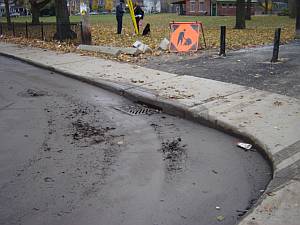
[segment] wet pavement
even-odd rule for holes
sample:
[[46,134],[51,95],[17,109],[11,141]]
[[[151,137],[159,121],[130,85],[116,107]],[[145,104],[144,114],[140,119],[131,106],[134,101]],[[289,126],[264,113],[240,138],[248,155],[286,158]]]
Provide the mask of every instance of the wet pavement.
[[181,224],[235,224],[238,218],[243,215],[262,193],[271,178],[271,170],[267,163],[257,151],[244,151],[236,146],[237,139],[212,129],[178,118],[155,112],[145,115],[132,116],[115,108],[122,106],[135,105],[124,98],[92,86],[0,56],[0,224],[124,224],[168,224],[172,225]]
[[147,62],[143,63],[143,66],[181,75],[188,75],[205,78],[236,84],[242,85],[293,97],[300,99],[300,41],[280,46],[279,59],[279,63],[270,63],[272,56],[272,46],[253,48],[236,51],[228,51],[226,57],[219,57],[216,52],[208,52],[201,55],[174,55],[156,57],[150,58]]

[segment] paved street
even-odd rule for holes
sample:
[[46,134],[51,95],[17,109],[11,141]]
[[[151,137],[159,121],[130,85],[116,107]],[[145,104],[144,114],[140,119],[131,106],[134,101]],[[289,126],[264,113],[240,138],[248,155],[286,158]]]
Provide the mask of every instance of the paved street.
[[107,225],[126,224],[130,225],[141,224],[187,225],[198,224],[234,224],[241,215],[254,204],[270,180],[271,172],[267,163],[257,151],[245,151],[236,147],[237,139],[212,129],[185,120],[160,113],[132,116],[114,108],[134,104],[121,97],[90,85],[1,56],[0,63],[0,225],[22,224],[26,225],[45,224],[103,224]]
[[198,57],[183,56],[179,57],[170,55],[169,57],[164,56],[152,58],[142,66],[182,75],[188,75],[205,78],[252,87],[262,90],[273,92],[298,98],[300,98],[300,41],[281,46],[280,47],[279,58],[282,62],[270,64],[270,60],[272,55],[272,46],[257,48],[246,49],[237,51],[228,51],[226,58],[216,56],[218,54],[205,54]]
[[[129,64],[71,53],[61,53],[48,50],[0,42],[0,54],[26,62],[48,70],[58,72],[72,78],[87,82],[131,99],[157,107],[170,114],[208,125],[214,128],[243,137],[251,142],[267,156],[273,168],[273,178],[257,204],[240,221],[239,225],[274,225],[281,224],[298,225],[300,210],[300,184],[299,179],[300,169],[300,144],[299,127],[300,99],[288,96],[261,90],[250,87],[187,75],[179,75]],[[207,177],[221,179],[209,174],[220,175],[220,171],[210,168],[204,177],[200,176],[198,170],[182,170],[185,177],[190,177],[187,172],[197,171],[195,177],[203,178],[197,182],[186,182],[178,186],[178,180],[170,185],[161,185],[169,190],[175,187],[175,200],[170,204],[165,204],[168,209],[163,208],[167,218],[171,218],[184,224],[192,224],[196,221],[206,225],[209,218],[219,219],[223,223],[236,223],[235,219],[227,214],[217,210],[215,204],[207,206],[206,202],[212,200],[216,196],[206,195],[207,199],[198,209],[197,198],[201,198],[202,194],[194,194],[194,183],[204,185],[203,182]],[[141,188],[144,183],[136,186],[135,177],[132,171],[125,168],[124,173],[130,174],[119,183],[122,190],[114,193],[123,193],[116,197],[111,194],[109,199],[101,199],[107,207],[100,209],[97,201],[83,207],[91,212],[90,216],[78,209],[81,218],[73,217],[74,213],[68,213],[74,222],[84,221],[86,217],[91,224],[98,219],[98,215],[105,211],[104,217],[112,214],[116,209],[110,199],[122,206],[120,202],[126,201],[137,208],[139,204],[133,204],[138,198],[142,202],[151,198],[151,203],[138,208],[140,213],[147,211],[141,218],[161,218],[156,214],[148,215],[152,210],[161,212],[161,207],[157,207],[158,198],[153,198],[150,192],[140,191],[138,196],[135,191],[137,187]],[[159,132],[159,145],[160,158],[163,162],[164,171],[173,166],[181,165],[172,161],[172,152],[176,155],[185,156],[184,152],[193,151],[199,152],[200,143],[194,141],[200,141],[197,124],[197,130],[192,130],[190,126],[179,135],[174,127],[170,130]],[[82,137],[82,131],[88,130],[87,134],[91,134],[86,123],[74,123],[70,121],[70,127],[78,130],[70,136],[76,139]],[[41,96],[45,100],[45,93],[27,88],[19,91],[21,95]],[[197,166],[206,165],[199,170],[203,172],[212,165],[210,160],[205,159],[199,163],[195,161]],[[149,123],[156,136],[158,125],[169,126],[155,120]],[[224,144],[218,149],[226,155],[221,155],[222,160],[235,156],[235,151],[228,154],[223,150]],[[129,191],[122,186],[127,183],[133,185],[131,198],[124,197]],[[183,207],[184,215],[179,213],[173,208],[178,201]],[[136,135],[131,131],[137,128],[136,118],[129,123],[135,127],[130,130],[130,135]],[[241,165],[229,173],[235,176],[245,164]],[[159,203],[167,203],[164,192],[159,197]],[[134,208],[132,213],[121,213],[137,220],[139,219],[132,215],[137,212]],[[177,129],[179,121],[185,121],[177,118],[170,124],[176,124]],[[215,185],[223,192],[226,184]],[[50,176],[46,176],[44,182],[53,183]],[[197,146],[195,150],[183,150],[189,146]],[[116,145],[128,147],[122,140]],[[203,215],[201,207],[206,207],[213,210],[206,210]],[[4,101],[4,107],[10,107],[10,102]],[[157,150],[156,142],[151,140],[152,146]],[[179,198],[182,193],[188,203]],[[82,93],[80,99],[91,91],[91,87],[88,92]],[[171,133],[171,137],[162,137],[166,133]],[[152,187],[157,187],[160,183],[156,181]],[[145,118],[153,118],[160,115],[153,115]],[[217,149],[214,148],[209,150],[211,154]],[[127,154],[121,152],[120,159]],[[221,209],[232,210],[221,205]],[[246,208],[253,204],[251,199]],[[108,131],[114,132],[118,129],[108,129]],[[241,213],[234,208],[233,213]],[[217,202],[221,198],[222,194],[217,197]],[[235,207],[241,200],[234,202]],[[209,186],[210,191],[216,186]],[[94,140],[90,143],[100,143]],[[69,92],[63,96],[70,96]],[[170,117],[165,116],[162,121]],[[168,150],[175,147],[175,151]],[[57,86],[63,85],[61,81]],[[231,148],[236,145],[231,143]],[[225,175],[221,178],[227,179]]]

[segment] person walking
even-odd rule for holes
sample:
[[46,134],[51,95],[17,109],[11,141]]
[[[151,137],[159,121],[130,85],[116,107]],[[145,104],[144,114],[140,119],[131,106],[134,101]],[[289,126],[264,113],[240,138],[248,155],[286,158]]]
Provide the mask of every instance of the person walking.
[[117,34],[121,34],[122,30],[122,25],[123,15],[125,11],[124,10],[124,0],[120,0],[120,1],[116,8],[116,12],[117,26]]
[[134,12],[137,25],[138,31],[139,31],[141,20],[143,20],[144,16],[144,12],[140,6],[139,7],[139,3],[135,3]]

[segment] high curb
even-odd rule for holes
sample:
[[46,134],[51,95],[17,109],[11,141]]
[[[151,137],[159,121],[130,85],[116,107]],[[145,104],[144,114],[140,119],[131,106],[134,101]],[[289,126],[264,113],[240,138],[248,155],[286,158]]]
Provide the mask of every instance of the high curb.
[[[58,69],[53,66],[46,65],[29,59],[25,59],[11,54],[0,52],[0,55],[15,59],[38,67],[62,74],[63,75],[107,90],[125,97],[135,102],[139,102],[154,107],[161,109],[164,112],[168,114],[180,117],[197,122],[202,124],[222,131],[237,137],[242,138],[246,141],[253,144],[255,148],[259,150],[269,161],[272,168],[273,179],[272,179],[264,193],[250,210],[244,217],[250,214],[266,197],[268,192],[280,188],[286,181],[282,181],[276,177],[276,174],[273,156],[266,148],[259,138],[249,133],[238,130],[237,127],[233,126],[228,123],[219,120],[209,115],[207,108],[203,106],[200,114],[195,112],[193,109],[176,102],[172,100],[168,100],[157,96],[154,92],[144,88],[129,84],[126,84],[118,82],[113,82],[102,79],[95,80],[90,78],[86,78],[75,74]],[[242,222],[242,218],[241,220],[238,222]]]

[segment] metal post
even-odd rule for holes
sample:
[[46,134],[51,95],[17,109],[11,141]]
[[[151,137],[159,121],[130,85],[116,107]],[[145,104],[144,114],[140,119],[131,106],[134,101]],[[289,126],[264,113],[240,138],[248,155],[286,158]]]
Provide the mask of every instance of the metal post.
[[205,34],[204,36],[204,31],[202,23],[200,23],[202,35],[204,43],[205,49],[207,47],[206,43]]
[[81,43],[85,42],[84,41],[83,32],[83,24],[81,20],[80,25],[81,39]]
[[219,55],[222,56],[226,56],[225,50],[226,48],[226,26],[221,26],[220,42],[220,50]]
[[43,22],[40,23],[41,27],[41,39],[44,40],[44,29]]
[[12,27],[13,37],[15,37],[15,25],[13,21],[12,23]]
[[59,41],[62,41],[62,30],[61,27],[62,29],[61,24],[62,23],[58,23],[59,28],[58,26],[59,35]]
[[279,49],[280,41],[281,28],[277,28],[275,31],[274,41],[273,54],[271,61],[272,62],[277,62],[278,60]]
[[28,40],[28,22],[26,20],[25,27],[25,35]]

